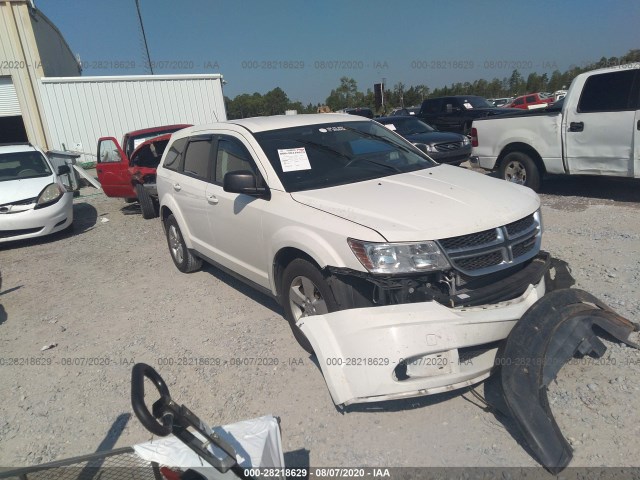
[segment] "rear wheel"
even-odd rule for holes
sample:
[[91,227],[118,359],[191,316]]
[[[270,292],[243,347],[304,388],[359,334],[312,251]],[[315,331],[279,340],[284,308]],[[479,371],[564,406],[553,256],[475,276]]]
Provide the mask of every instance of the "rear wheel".
[[148,193],[142,184],[136,184],[135,187],[136,194],[141,208],[143,219],[150,219],[158,217],[158,206],[152,197]]
[[165,227],[169,250],[174,263],[179,270],[184,273],[192,272],[199,269],[202,264],[202,260],[191,253],[188,249],[174,215],[170,215],[166,220]]
[[294,336],[302,348],[313,354],[313,349],[308,339],[296,324],[303,317],[326,314],[337,310],[337,305],[332,292],[320,271],[309,261],[302,259],[295,259],[284,270],[282,283],[283,305],[285,312],[285,316],[289,323]]
[[507,154],[501,163],[500,170],[500,177],[505,180],[529,187],[535,191],[538,191],[541,185],[541,178],[540,171],[532,158],[527,154],[523,152],[512,152]]

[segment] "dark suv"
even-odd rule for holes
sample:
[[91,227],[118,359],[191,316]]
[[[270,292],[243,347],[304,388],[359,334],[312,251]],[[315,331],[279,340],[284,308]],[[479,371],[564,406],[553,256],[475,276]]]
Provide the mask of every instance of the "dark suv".
[[473,119],[493,115],[509,113],[514,113],[514,109],[504,108],[497,108],[492,105],[483,97],[467,95],[468,96],[459,95],[445,97],[433,98],[424,100],[417,116],[418,118],[442,131],[448,131],[460,133],[467,135],[471,133],[471,124]]

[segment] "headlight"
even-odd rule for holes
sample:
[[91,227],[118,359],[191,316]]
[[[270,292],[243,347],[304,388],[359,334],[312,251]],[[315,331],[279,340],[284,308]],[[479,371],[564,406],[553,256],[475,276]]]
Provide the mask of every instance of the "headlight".
[[470,139],[466,136],[465,135],[462,142],[463,146],[466,146],[470,144]]
[[386,274],[431,272],[450,268],[450,264],[436,243],[432,241],[426,241],[418,243],[380,243],[366,242],[348,238],[348,244],[358,259],[367,270],[372,273],[382,273]]
[[63,195],[66,191],[57,183],[52,183],[45,187],[38,196],[36,203],[35,209],[42,208],[46,207],[57,202]]
[[534,220],[535,218],[538,222],[540,230],[540,234],[544,232],[544,227],[543,222],[542,213],[541,209],[539,209],[535,212],[534,213]]
[[438,151],[433,146],[429,144],[419,143],[414,143],[415,146],[419,148],[424,152],[428,153],[432,153]]

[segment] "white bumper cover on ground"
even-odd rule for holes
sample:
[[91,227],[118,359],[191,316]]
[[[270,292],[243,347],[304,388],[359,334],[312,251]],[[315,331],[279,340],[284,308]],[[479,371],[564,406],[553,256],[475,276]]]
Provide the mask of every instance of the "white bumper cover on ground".
[[[529,287],[519,298],[497,304],[474,307],[448,308],[436,302],[426,302],[345,310],[324,315],[304,317],[297,323],[313,346],[332,398],[336,405],[388,400],[440,393],[474,384],[488,377],[493,367],[497,346],[492,345],[487,349],[481,346],[506,338],[518,319],[545,293],[544,280],[537,285]],[[396,377],[399,370],[402,380]],[[396,369],[404,360],[404,365]]]

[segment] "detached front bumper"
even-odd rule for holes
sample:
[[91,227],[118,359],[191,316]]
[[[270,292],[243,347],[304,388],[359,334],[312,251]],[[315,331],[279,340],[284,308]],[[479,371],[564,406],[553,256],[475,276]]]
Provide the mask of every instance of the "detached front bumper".
[[530,285],[518,298],[489,305],[450,308],[434,301],[344,310],[324,315],[304,317],[297,324],[309,340],[316,354],[335,405],[381,401],[433,394],[465,387],[479,382],[488,377],[493,367],[499,342],[505,339],[515,324],[532,305],[545,294],[545,280],[541,279],[536,285]]

